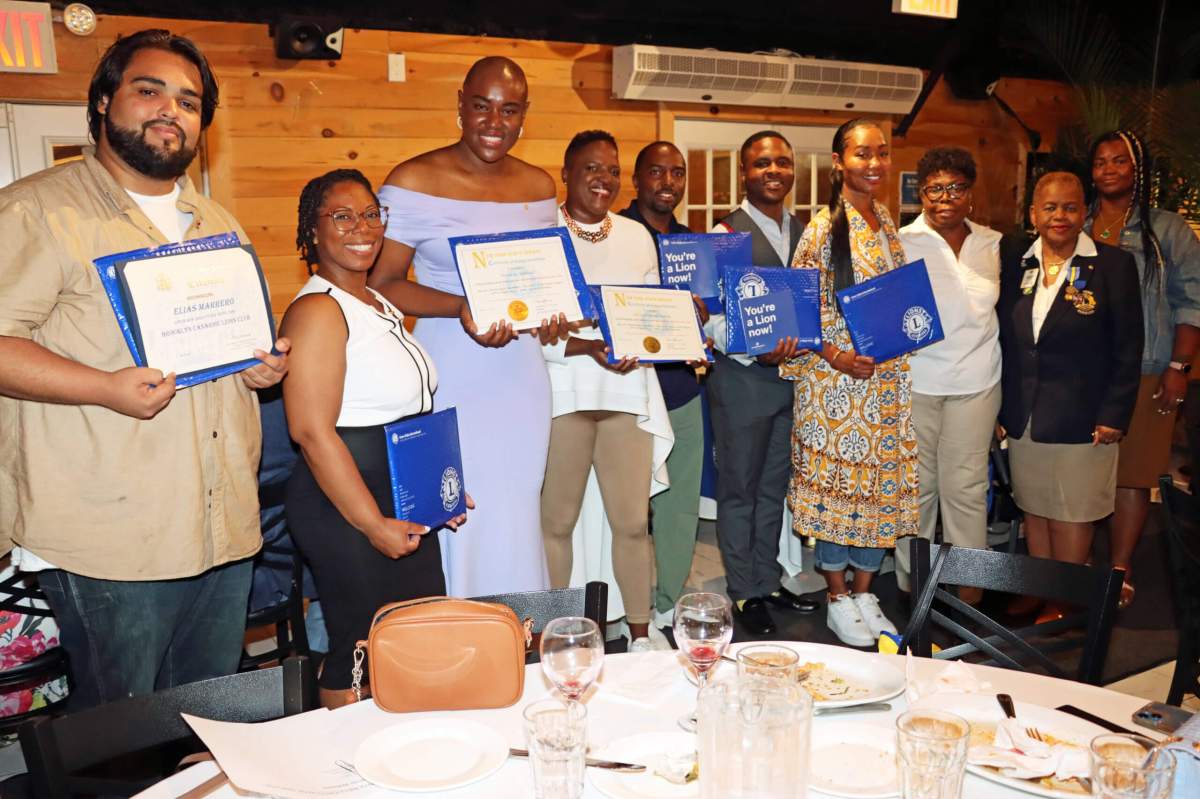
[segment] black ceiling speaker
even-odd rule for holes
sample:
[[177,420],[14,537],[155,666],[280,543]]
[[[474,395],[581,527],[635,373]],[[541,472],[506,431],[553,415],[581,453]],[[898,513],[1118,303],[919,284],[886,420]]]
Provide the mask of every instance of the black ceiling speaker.
[[283,15],[272,25],[277,57],[285,59],[297,59],[336,60],[341,58],[344,38],[344,28],[338,22],[327,19]]

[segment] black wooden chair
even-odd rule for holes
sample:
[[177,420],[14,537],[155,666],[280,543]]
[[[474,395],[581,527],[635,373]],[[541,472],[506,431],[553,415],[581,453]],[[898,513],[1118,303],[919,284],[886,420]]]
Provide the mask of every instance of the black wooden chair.
[[1175,668],[1167,699],[1167,704],[1180,705],[1185,694],[1200,695],[1200,500],[1176,487],[1169,475],[1162,475],[1159,480],[1162,501],[1163,525],[1167,540],[1167,548],[1179,638]]
[[288,538],[286,546],[264,543],[254,568],[272,570],[288,576],[289,592],[282,602],[248,612],[246,623],[246,629],[269,625],[273,625],[275,629],[275,646],[268,650],[252,655],[244,651],[238,670],[245,671],[256,669],[267,663],[279,662],[288,657],[299,656],[307,657],[311,654],[305,624],[303,588],[303,560]]
[[[69,663],[64,649],[60,646],[54,646],[34,658],[0,672],[0,694],[30,688],[35,688],[53,680],[69,678]],[[45,597],[36,584],[36,578],[15,570],[11,575],[0,583],[0,611],[28,616],[52,617],[52,613],[45,604]],[[30,720],[60,710],[56,702],[21,713],[0,718],[0,736],[11,733]]]
[[[477,601],[498,603],[510,607],[521,621],[532,619],[532,632],[536,639],[550,620],[566,616],[583,616],[597,623],[603,636],[606,624],[608,589],[606,582],[594,581],[580,587],[512,593],[472,598]],[[527,663],[539,662],[540,656],[536,642],[527,656]]]
[[314,708],[315,690],[308,658],[287,658],[280,666],[206,680],[140,696],[131,697],[55,718],[41,717],[20,729],[20,742],[29,773],[31,791],[36,799],[56,799],[78,795],[131,796],[162,778],[165,774],[140,781],[88,776],[80,773],[117,759],[194,736],[180,714],[185,713],[219,721],[252,722],[272,720]]
[[[942,659],[954,659],[978,653],[984,656],[982,663],[1021,670],[1039,670],[1053,676],[1094,684],[1100,682],[1116,613],[1123,573],[1120,569],[1086,566],[1002,552],[941,545],[931,561],[931,543],[915,537],[911,556],[914,608],[900,645],[901,653],[909,649],[918,656],[931,656],[934,625],[960,642],[932,656]],[[1032,596],[1084,609],[1057,620],[1011,630],[941,586],[967,586],[993,591]],[[1046,654],[1076,648],[1083,644],[1077,672],[1069,674]],[[1082,628],[1085,636],[1060,637],[1065,631]]]

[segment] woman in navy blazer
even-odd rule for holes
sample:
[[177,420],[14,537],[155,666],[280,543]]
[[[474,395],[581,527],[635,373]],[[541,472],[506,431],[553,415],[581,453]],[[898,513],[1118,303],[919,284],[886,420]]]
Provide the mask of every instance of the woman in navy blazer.
[[997,307],[1003,356],[1001,426],[1008,436],[1015,499],[1026,515],[1027,544],[1031,555],[1081,563],[1089,557],[1094,523],[1113,512],[1117,448],[1113,446],[1127,430],[1138,391],[1143,334],[1139,283],[1134,258],[1119,248],[1096,243],[1081,230],[1087,210],[1082,183],[1073,173],[1055,172],[1043,176],[1036,186],[1030,215],[1040,236],[1027,250],[1011,249],[1002,258],[1000,298]]

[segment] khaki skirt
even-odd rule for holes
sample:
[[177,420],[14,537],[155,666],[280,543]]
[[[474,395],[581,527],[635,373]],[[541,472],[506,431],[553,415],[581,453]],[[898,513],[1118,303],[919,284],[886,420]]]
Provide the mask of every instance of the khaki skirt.
[[1127,434],[1119,444],[1117,486],[1129,488],[1152,488],[1157,486],[1158,477],[1169,470],[1172,437],[1177,415],[1174,409],[1168,414],[1158,413],[1158,400],[1152,397],[1158,389],[1160,374],[1142,375],[1133,416]]
[[1054,520],[1070,522],[1091,522],[1104,518],[1114,511],[1118,449],[1117,445],[1065,444],[1050,444],[1009,436],[1008,441],[1009,456],[1015,502],[1024,512]]

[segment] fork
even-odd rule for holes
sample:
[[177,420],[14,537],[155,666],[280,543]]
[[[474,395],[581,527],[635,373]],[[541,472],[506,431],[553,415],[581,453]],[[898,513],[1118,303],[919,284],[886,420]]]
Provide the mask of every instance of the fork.
[[[1008,718],[1016,719],[1015,707],[1012,699],[1010,695],[1004,693],[996,694],[997,701],[1001,706]],[[1047,741],[1037,728],[1033,727],[1025,727],[1024,732],[1030,738],[1037,741],[1045,743]]]

